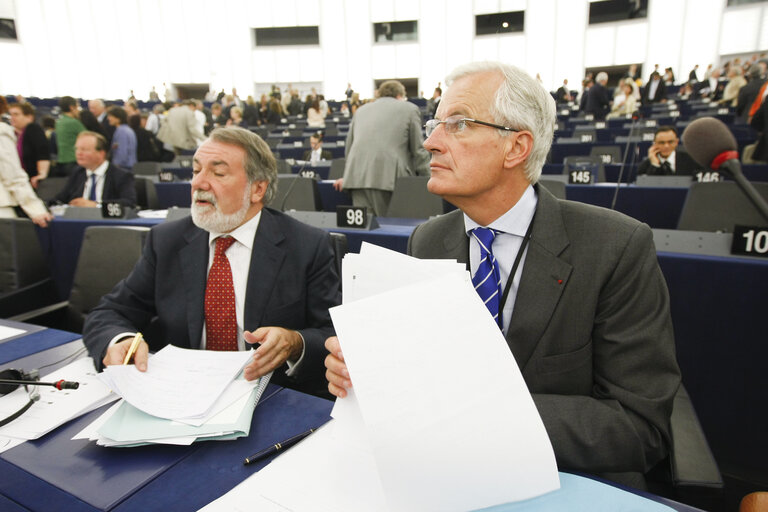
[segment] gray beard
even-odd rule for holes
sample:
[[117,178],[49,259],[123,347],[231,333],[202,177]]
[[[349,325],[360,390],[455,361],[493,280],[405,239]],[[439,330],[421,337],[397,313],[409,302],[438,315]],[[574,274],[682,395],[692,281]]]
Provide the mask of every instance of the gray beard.
[[[213,207],[213,211],[208,207],[201,207],[196,204],[194,196],[191,207],[191,214],[193,222],[196,226],[208,232],[221,233],[228,233],[242,225],[250,207],[250,186],[246,186],[241,207],[238,211],[230,214],[224,214],[220,210],[217,202]],[[211,201],[215,200],[211,192],[199,193],[205,199]]]

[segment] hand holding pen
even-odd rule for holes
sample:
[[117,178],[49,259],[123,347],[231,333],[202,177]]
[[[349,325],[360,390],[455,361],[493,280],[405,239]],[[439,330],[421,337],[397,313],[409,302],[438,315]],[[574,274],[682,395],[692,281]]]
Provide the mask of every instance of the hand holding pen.
[[103,360],[104,366],[115,365],[122,365],[129,364],[132,359],[134,364],[139,371],[146,371],[149,349],[141,334],[137,333],[135,336],[124,339],[108,348]]

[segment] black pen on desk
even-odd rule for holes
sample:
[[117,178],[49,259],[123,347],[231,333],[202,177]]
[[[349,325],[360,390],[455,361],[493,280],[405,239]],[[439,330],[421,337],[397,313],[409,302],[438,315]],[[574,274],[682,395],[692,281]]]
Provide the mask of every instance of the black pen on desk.
[[308,436],[318,429],[314,428],[307,431],[275,444],[249,457],[245,458],[244,465],[247,465],[258,461],[275,454],[294,445]]

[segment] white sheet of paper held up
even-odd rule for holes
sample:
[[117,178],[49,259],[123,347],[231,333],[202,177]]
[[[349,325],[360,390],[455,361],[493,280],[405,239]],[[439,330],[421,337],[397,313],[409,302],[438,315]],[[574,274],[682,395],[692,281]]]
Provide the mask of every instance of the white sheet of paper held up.
[[548,436],[505,339],[468,281],[452,272],[440,278],[424,281],[331,309],[334,326],[339,337],[390,510],[470,510],[533,497],[559,488],[556,463]]

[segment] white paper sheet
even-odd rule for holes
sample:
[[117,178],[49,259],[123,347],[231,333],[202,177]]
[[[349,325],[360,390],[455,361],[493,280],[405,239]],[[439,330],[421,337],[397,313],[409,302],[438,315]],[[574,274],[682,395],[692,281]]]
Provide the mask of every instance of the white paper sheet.
[[525,499],[554,490],[559,486],[553,451],[535,406],[503,336],[470,284],[454,273],[443,277],[419,283],[331,309],[332,319],[342,347],[390,509],[399,511],[468,510]]
[[0,341],[2,341],[21,334],[25,333],[26,331],[22,329],[10,327],[8,326],[0,325]]
[[108,366],[100,376],[105,384],[136,408],[154,416],[166,419],[199,418],[206,415],[216,401],[254,354],[249,351],[215,351],[184,349],[172,345],[168,345],[151,357],[148,363],[146,372],[140,372],[132,365]]

